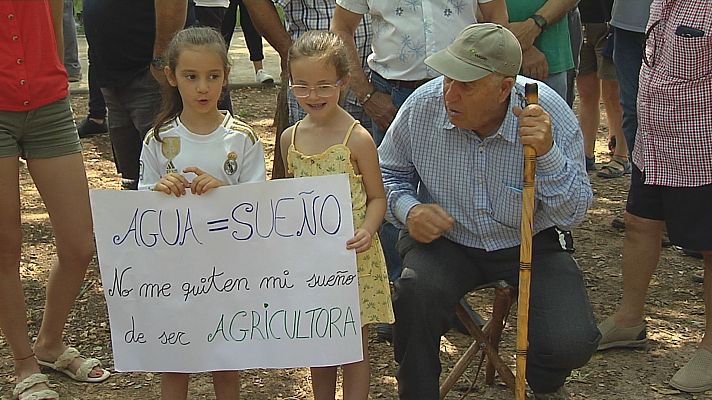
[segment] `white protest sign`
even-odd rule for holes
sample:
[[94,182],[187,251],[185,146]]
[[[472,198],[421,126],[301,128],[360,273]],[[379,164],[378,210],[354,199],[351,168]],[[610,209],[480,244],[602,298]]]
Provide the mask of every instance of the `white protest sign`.
[[188,194],[179,198],[155,192],[92,190],[91,198],[99,262],[109,314],[116,371],[165,371],[182,372],[337,365],[362,360],[361,329],[355,252],[346,250],[346,241],[354,235],[349,184],[346,174],[322,177],[291,179],[223,187],[201,196]]

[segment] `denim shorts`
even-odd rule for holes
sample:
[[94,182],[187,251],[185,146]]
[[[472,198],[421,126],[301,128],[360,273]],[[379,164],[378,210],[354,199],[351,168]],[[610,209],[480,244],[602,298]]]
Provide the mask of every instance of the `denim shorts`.
[[695,187],[670,187],[644,184],[644,174],[633,164],[631,181],[626,208],[627,212],[636,216],[652,220],[665,221],[667,229],[668,236],[673,244],[692,250],[703,251],[712,250],[712,235],[709,234],[709,230],[712,225],[712,210],[710,206],[712,202],[712,184]]
[[580,58],[579,75],[584,75],[592,73],[597,73],[597,77],[602,80],[617,80],[615,67],[612,57],[605,54],[605,47],[609,46],[607,37],[608,33],[608,25],[605,23],[584,23],[583,27],[584,41],[581,49]]
[[77,153],[82,151],[68,96],[65,98],[33,110],[20,112],[10,111],[0,111],[0,157],[21,156],[26,159],[57,157]]

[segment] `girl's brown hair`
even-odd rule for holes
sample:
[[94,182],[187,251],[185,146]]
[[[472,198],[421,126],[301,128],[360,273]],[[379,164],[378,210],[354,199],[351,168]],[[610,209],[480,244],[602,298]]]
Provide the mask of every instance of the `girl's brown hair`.
[[[227,72],[231,64],[228,54],[226,45],[221,34],[212,28],[206,27],[192,27],[180,31],[174,36],[164,53],[164,57],[166,61],[166,65],[175,73],[179,56],[184,49],[189,48],[193,48],[201,46],[214,50],[222,59],[225,71]],[[183,109],[183,102],[177,87],[166,84],[162,88],[162,104],[161,109],[156,119],[151,133],[157,141],[161,141],[159,133],[162,125],[180,115]]]
[[312,30],[304,33],[293,43],[288,52],[288,59],[290,66],[293,61],[306,57],[319,59],[323,61],[328,65],[335,67],[338,79],[344,79],[349,73],[349,63],[344,43],[338,35],[330,31],[318,30]]

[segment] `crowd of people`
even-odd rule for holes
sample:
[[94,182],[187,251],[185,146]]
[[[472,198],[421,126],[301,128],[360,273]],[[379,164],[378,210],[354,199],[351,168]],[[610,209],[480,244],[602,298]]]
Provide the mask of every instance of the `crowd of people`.
[[[367,399],[370,386],[368,328],[372,324],[393,343],[399,399],[439,399],[440,337],[453,326],[454,308],[473,287],[499,280],[518,286],[524,145],[535,149],[536,159],[527,381],[536,399],[569,399],[565,384],[572,371],[585,365],[597,350],[644,347],[648,341],[644,309],[649,283],[658,263],[663,231],[672,243],[704,258],[704,276],[712,272],[712,210],[712,5],[706,0],[470,0],[466,1],[328,0],[319,3],[294,0],[159,0],[130,3],[123,0],[83,0],[82,18],[89,49],[89,114],[76,126],[67,86],[83,77],[76,54],[73,0],[0,1],[0,62],[6,66],[0,103],[0,241],[0,327],[14,360],[16,383],[12,397],[21,400],[59,400],[41,366],[58,371],[79,382],[101,383],[112,373],[64,342],[64,328],[94,252],[87,180],[79,137],[109,132],[122,189],[160,191],[169,196],[202,195],[218,187],[266,180],[264,145],[247,124],[235,117],[226,81],[232,66],[228,53],[238,7],[257,83],[275,81],[264,69],[260,32],[280,55],[290,127],[277,133],[277,156],[285,170],[271,178],[348,174],[350,182],[355,232],[345,246],[357,253],[364,360],[342,366],[344,399]],[[631,175],[624,220],[622,301],[611,316],[594,316],[582,273],[572,253],[571,232],[585,217],[593,198],[589,172],[609,180]],[[48,211],[55,236],[58,260],[51,266],[41,327],[30,342],[20,270],[21,228],[19,166],[23,159]],[[712,389],[712,280],[704,280],[705,333],[693,357],[669,379],[670,386],[693,394]],[[337,366],[311,368],[313,395],[318,400],[335,398]],[[240,379],[238,371],[213,371],[214,391],[217,399],[239,399]],[[594,154],[602,98],[608,120],[611,161],[597,166]],[[162,373],[162,399],[187,399],[189,374]],[[539,104],[527,104],[523,89],[527,83],[539,84]],[[579,93],[579,116],[572,111],[573,93]],[[183,140],[180,155],[165,152]]]

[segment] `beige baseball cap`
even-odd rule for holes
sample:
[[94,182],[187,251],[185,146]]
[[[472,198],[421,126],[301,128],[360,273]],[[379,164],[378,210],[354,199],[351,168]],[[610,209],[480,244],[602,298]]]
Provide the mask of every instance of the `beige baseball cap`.
[[512,32],[500,25],[492,23],[479,23],[467,26],[448,47],[426,58],[424,63],[431,68],[451,79],[464,82],[475,81],[493,72],[497,72],[506,76],[516,76],[519,72],[522,61],[522,52],[519,42]]

